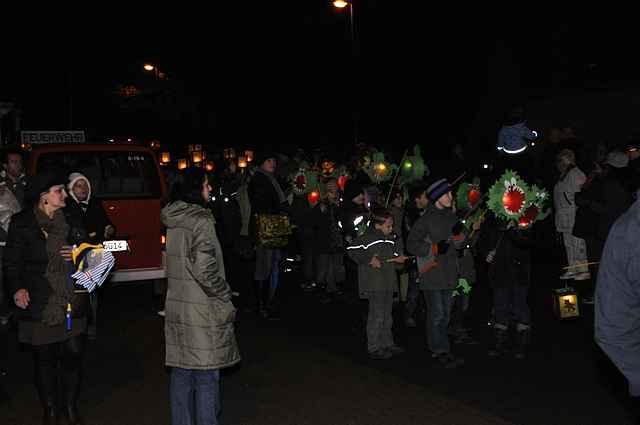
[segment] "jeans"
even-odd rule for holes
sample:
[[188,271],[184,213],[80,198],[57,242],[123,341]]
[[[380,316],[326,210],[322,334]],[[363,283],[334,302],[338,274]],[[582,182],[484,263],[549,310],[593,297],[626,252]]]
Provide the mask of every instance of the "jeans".
[[429,349],[433,354],[449,353],[450,349],[448,334],[448,329],[453,299],[453,290],[446,289],[444,290],[425,290],[424,295],[428,310],[427,319],[427,336]]
[[218,418],[220,410],[220,375],[219,370],[194,370],[174,367],[171,371],[170,384],[170,396],[172,425],[219,425]]
[[494,288],[494,298],[495,320],[496,325],[507,329],[512,320],[521,325],[530,325],[531,319],[530,311],[527,300],[529,288],[526,286],[516,286],[498,287]]

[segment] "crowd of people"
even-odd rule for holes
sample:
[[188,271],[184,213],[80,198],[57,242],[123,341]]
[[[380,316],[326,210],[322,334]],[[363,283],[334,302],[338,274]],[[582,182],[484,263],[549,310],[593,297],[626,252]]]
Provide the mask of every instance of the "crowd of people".
[[[404,353],[406,348],[397,344],[392,331],[394,303],[400,306],[404,326],[416,327],[418,304],[426,310],[425,328],[428,354],[446,370],[464,366],[464,359],[452,351],[457,344],[476,344],[465,317],[480,272],[491,283],[494,338],[486,355],[497,357],[512,354],[516,359],[525,360],[533,326],[528,298],[532,275],[532,251],[541,246],[536,226],[516,226],[487,211],[479,215],[471,205],[459,205],[454,195],[458,182],[441,170],[400,184],[393,178],[383,185],[365,173],[359,157],[349,165],[346,181],[322,170],[325,157],[308,158],[301,149],[289,159],[266,146],[256,152],[252,168],[242,169],[231,159],[219,175],[209,175],[201,168],[188,168],[170,177],[168,197],[160,218],[167,231],[167,287],[162,313],[165,322],[166,364],[171,368],[170,395],[172,424],[216,423],[220,408],[220,369],[240,363],[240,351],[235,336],[236,307],[260,320],[279,320],[282,309],[280,293],[282,276],[290,261],[300,259],[301,290],[317,293],[322,304],[343,303],[350,306],[352,330],[366,336],[366,349],[370,359],[382,361]],[[43,423],[55,423],[61,412],[70,424],[82,424],[77,408],[85,335],[96,337],[97,295],[76,290],[70,278],[72,246],[84,242],[99,243],[114,236],[116,230],[98,200],[91,196],[91,181],[76,171],[66,176],[49,169],[27,180],[23,173],[21,151],[8,150],[3,157],[0,187],[0,259],[3,263],[0,293],[0,372],[7,374],[7,342],[10,317],[17,319],[19,342],[32,346],[38,393],[44,409]],[[630,380],[632,396],[640,396],[635,348],[640,340],[633,317],[637,317],[638,288],[637,203],[632,207],[640,179],[639,146],[614,149],[587,165],[580,163],[579,145],[572,140],[551,146],[557,170],[555,182],[539,174],[527,143],[539,136],[527,128],[518,110],[499,137],[497,169],[512,169],[553,191],[554,225],[566,251],[567,265],[558,279],[592,282],[590,295],[604,301],[596,309],[597,340]],[[319,180],[319,193],[296,192],[290,176],[302,169],[312,170]],[[610,295],[622,290],[624,301]],[[627,332],[620,332],[620,322],[628,324]],[[626,319],[614,319],[624,312]]]

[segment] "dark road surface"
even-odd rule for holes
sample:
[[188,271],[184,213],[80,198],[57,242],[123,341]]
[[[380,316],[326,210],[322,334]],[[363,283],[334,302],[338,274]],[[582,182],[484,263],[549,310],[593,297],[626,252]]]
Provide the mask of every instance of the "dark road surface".
[[[423,327],[408,330],[398,325],[395,339],[409,351],[386,361],[369,360],[365,355],[363,338],[353,332],[347,319],[350,307],[343,303],[319,304],[317,294],[301,293],[294,284],[295,274],[290,274],[283,292],[283,316],[281,322],[264,322],[247,313],[240,313],[237,330],[243,361],[239,367],[224,372],[222,424],[307,425],[317,424],[356,425],[456,424],[588,424],[609,425],[626,424],[625,399],[625,381],[600,353],[593,342],[592,307],[584,306],[582,318],[561,322],[554,319],[550,310],[550,288],[559,284],[540,285],[532,291],[531,302],[534,313],[534,341],[530,357],[522,362],[512,358],[492,359],[486,356],[490,333],[486,325],[487,291],[481,287],[475,289],[474,307],[470,313],[476,324],[474,334],[480,341],[480,345],[453,347],[467,362],[463,368],[447,371],[435,363],[427,353]],[[118,425],[169,424],[167,374],[164,365],[163,319],[155,314],[150,284],[102,288],[98,340],[88,342],[83,390],[80,399],[80,409],[88,425]],[[33,384],[31,358],[28,348],[17,346],[13,330],[8,387],[13,399],[0,408],[0,425],[39,424],[41,411]]]

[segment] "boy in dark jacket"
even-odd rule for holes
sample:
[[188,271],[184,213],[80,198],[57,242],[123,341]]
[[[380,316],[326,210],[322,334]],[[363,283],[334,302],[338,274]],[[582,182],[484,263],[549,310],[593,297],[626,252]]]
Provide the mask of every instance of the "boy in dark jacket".
[[531,270],[531,249],[533,244],[532,229],[520,229],[514,222],[504,223],[492,217],[485,227],[483,235],[482,248],[482,254],[489,265],[488,274],[493,289],[495,345],[487,352],[491,356],[500,356],[505,353],[509,335],[509,329],[513,322],[517,334],[515,357],[522,360],[525,356],[530,337],[531,315],[527,300],[529,291]]
[[457,255],[455,248],[464,243],[463,226],[458,220],[452,208],[453,202],[450,185],[446,179],[440,179],[431,184],[427,190],[430,203],[425,212],[414,225],[409,235],[407,242],[408,251],[417,256],[421,284],[428,310],[427,327],[427,336],[429,348],[434,358],[447,368],[454,368],[464,363],[462,359],[454,357],[451,353],[448,335],[448,329],[453,298],[453,291],[458,282]]
[[[324,303],[331,302],[338,291],[337,284],[345,280],[344,261],[344,246],[338,223],[338,203],[337,180],[332,178],[326,182],[326,193],[323,198],[313,209],[312,221],[313,225],[313,242],[316,255],[315,261],[316,267],[316,283],[326,285],[326,293],[320,301]],[[308,239],[305,243],[309,243]]]
[[395,345],[393,341],[392,330],[392,316],[393,294],[396,284],[396,266],[403,264],[407,257],[396,253],[396,238],[393,232],[393,218],[390,212],[384,208],[376,208],[372,214],[370,227],[362,236],[355,239],[347,249],[350,258],[358,264],[358,275],[360,294],[369,299],[369,311],[367,321],[367,349],[371,359],[388,359],[394,354],[403,353],[404,349]]

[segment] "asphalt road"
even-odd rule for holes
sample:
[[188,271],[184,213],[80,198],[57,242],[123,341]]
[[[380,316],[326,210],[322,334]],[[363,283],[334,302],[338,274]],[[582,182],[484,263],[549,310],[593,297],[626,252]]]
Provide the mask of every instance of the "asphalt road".
[[[395,330],[396,341],[407,348],[407,353],[385,361],[367,359],[362,335],[353,331],[350,320],[354,307],[343,303],[320,304],[317,294],[300,292],[296,284],[297,272],[287,274],[282,293],[282,321],[265,322],[248,313],[240,314],[237,331],[243,359],[240,366],[224,371],[222,424],[306,425],[319,424],[353,425],[456,424],[626,424],[625,382],[592,342],[592,309],[584,305],[581,318],[560,322],[551,314],[550,289],[560,283],[548,277],[549,267],[538,267],[537,285],[532,288],[531,300],[534,316],[533,345],[528,359],[521,361],[511,358],[493,359],[485,356],[491,335],[486,323],[489,309],[487,288],[481,284],[476,287],[469,319],[480,345],[454,347],[467,361],[463,368],[445,371],[427,353],[423,326],[409,330],[398,324]],[[120,425],[169,424],[168,375],[164,366],[163,319],[155,313],[151,285],[146,284],[102,288],[98,339],[88,343],[80,408],[88,425]],[[13,330],[8,385],[12,400],[0,407],[0,425],[38,424],[41,412],[33,384],[31,358],[28,348],[17,345]]]

